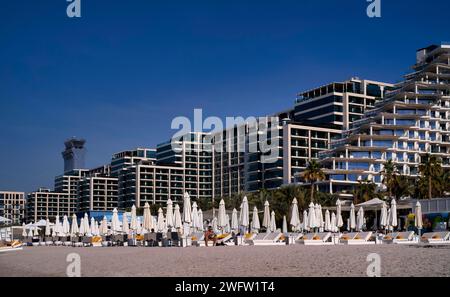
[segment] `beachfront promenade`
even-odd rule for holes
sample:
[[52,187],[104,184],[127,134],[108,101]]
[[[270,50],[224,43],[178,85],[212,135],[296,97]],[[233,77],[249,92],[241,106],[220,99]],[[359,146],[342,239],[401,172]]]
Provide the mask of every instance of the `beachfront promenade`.
[[25,247],[19,251],[0,253],[0,276],[66,276],[66,269],[69,264],[66,260],[67,254],[76,253],[80,255],[81,263],[81,276],[178,276],[182,277],[197,276],[219,276],[223,277],[250,276],[262,277],[267,276],[367,276],[366,272],[369,264],[366,260],[369,253],[378,253],[381,259],[381,276],[399,276],[403,277],[416,276],[450,276],[450,246],[396,245],[371,245],[349,246],[345,245],[319,246],[292,245],[286,246],[241,246],[172,248],[118,247],[79,248],[69,247]]

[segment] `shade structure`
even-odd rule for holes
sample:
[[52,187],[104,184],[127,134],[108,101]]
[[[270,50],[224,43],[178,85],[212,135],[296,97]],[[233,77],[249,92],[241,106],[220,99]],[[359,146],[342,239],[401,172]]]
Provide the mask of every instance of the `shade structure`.
[[159,232],[164,232],[165,226],[165,221],[164,214],[162,208],[160,208],[158,209],[157,224],[156,231]]
[[253,232],[258,232],[260,228],[260,222],[258,214],[258,210],[256,206],[254,206],[252,216],[252,221],[251,228]]
[[282,233],[287,234],[288,232],[287,224],[287,220],[286,216],[283,216],[282,232]]
[[267,229],[269,228],[270,222],[270,215],[269,202],[266,200],[264,204],[264,211],[262,225],[264,227]]
[[114,235],[120,232],[121,232],[120,223],[119,219],[118,214],[117,208],[114,208],[111,220],[111,230]]
[[325,219],[324,226],[324,230],[330,232],[332,231],[331,224],[330,213],[328,209],[325,212]]
[[90,235],[91,235],[89,222],[89,218],[87,213],[84,213],[84,218],[83,222],[84,226],[84,230],[85,234],[89,236]]
[[364,212],[363,207],[360,207],[357,214],[356,226],[356,230],[358,231],[362,231],[365,222],[364,217]]
[[298,202],[296,198],[294,198],[291,205],[291,212],[290,221],[291,229],[294,231],[298,231],[300,228],[300,219],[298,207]]
[[84,218],[83,216],[80,220],[79,232],[78,232],[80,236],[84,236],[86,232],[85,229]]
[[363,209],[379,209],[381,208],[384,201],[378,198],[374,198],[374,199],[369,200],[365,202],[355,205],[359,207],[361,206],[365,208]]
[[231,222],[231,226],[230,226],[232,231],[237,232],[239,228],[239,224],[238,220],[237,211],[235,207],[232,212]]
[[51,234],[50,222],[49,221],[47,217],[46,221],[45,232],[45,236],[50,236]]
[[390,223],[392,219],[391,217],[392,215],[391,208],[389,208],[387,212],[387,222],[386,229],[389,230],[393,230],[392,225]]
[[350,222],[350,218],[348,218],[347,221],[347,231],[351,231]]
[[131,209],[131,214],[130,229],[134,232],[136,232],[138,226],[137,225],[136,208],[134,204],[133,205]]
[[336,216],[334,212],[331,215],[330,227],[330,231],[333,232],[337,232],[338,230],[338,229],[336,225]]
[[176,204],[174,208],[174,228],[178,229],[182,228],[182,220],[180,212],[180,208],[178,204]]
[[153,223],[153,222],[150,210],[150,206],[147,201],[144,205],[143,220],[142,233],[144,234],[150,232],[153,228],[154,230]]
[[182,219],[183,223],[186,223],[190,225],[191,221],[192,221],[191,208],[191,200],[189,195],[186,191],[184,195],[183,211],[183,215]]
[[71,236],[75,236],[79,233],[79,229],[77,219],[77,217],[74,213],[72,216],[72,222],[71,226],[70,233]]
[[171,199],[170,198],[167,200],[166,217],[166,228],[169,229],[173,228],[174,226],[173,208],[173,203]]
[[27,237],[26,226],[25,228],[25,223],[23,223],[22,226],[22,237],[25,237],[23,238]]
[[415,209],[415,225],[418,230],[421,230],[423,228],[422,215],[421,205],[419,201],[417,201]]
[[198,230],[203,232],[204,230],[204,226],[203,213],[201,209],[199,209],[198,212],[198,222],[199,228]]
[[33,229],[33,236],[39,236],[39,229],[36,225]]
[[350,209],[350,215],[349,220],[350,230],[354,230],[356,228],[356,224],[355,207],[353,203],[352,202]]
[[68,236],[68,235],[70,232],[70,225],[68,219],[68,218],[65,214],[63,217],[63,221],[61,233],[61,236]]
[[226,214],[225,203],[223,199],[221,199],[219,204],[218,215],[218,227],[220,228],[224,228],[227,224],[226,218]]
[[123,213],[122,218],[122,232],[126,234],[129,234],[130,228],[129,230],[129,226],[128,219],[126,213]]
[[28,235],[26,236],[30,237],[33,237],[33,229],[29,229]]
[[277,228],[276,225],[275,217],[275,213],[273,210],[271,213],[271,218],[269,227],[269,231],[271,232],[275,232]]
[[247,228],[249,227],[249,210],[248,201],[246,196],[244,196],[242,204],[241,221],[239,222],[240,226]]
[[309,226],[309,222],[308,213],[305,209],[303,212],[303,223],[302,227],[304,231],[308,231],[310,230]]
[[338,229],[338,230],[344,225],[342,215],[341,205],[342,205],[341,201],[338,199],[337,198],[336,205],[337,206],[336,213],[336,225]]
[[317,227],[316,222],[316,217],[315,206],[312,202],[309,204],[308,217],[308,227],[311,229],[313,229]]
[[101,222],[100,227],[99,233],[101,233],[98,235],[104,236],[108,235],[108,229],[106,216],[104,216]]
[[391,217],[389,225],[393,227],[391,228],[394,229],[398,226],[397,213],[397,206],[395,198],[391,200]]
[[196,202],[193,202],[192,206],[191,217],[191,226],[194,230],[198,230],[200,227],[198,213],[198,207]]
[[388,213],[387,206],[385,202],[383,202],[382,205],[381,210],[380,227],[383,229],[387,227],[388,225]]

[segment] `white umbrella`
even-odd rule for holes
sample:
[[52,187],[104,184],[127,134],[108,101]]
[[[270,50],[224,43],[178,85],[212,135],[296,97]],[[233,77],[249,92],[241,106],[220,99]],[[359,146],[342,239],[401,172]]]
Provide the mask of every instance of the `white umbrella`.
[[183,212],[183,218],[182,218],[184,223],[188,223],[190,225],[192,219],[191,214],[191,201],[189,196],[187,192],[186,191],[184,195]]
[[33,236],[39,236],[39,228],[35,226],[33,230]]
[[139,217],[138,216],[136,220],[137,222],[137,226],[136,233],[140,235],[143,234],[143,231],[141,223],[141,218]]
[[135,232],[136,231],[138,226],[137,225],[136,208],[134,204],[133,205],[131,209],[131,216],[130,229]]
[[393,229],[398,226],[397,215],[397,211],[396,200],[394,199],[392,199],[391,204],[391,218],[390,223],[389,225],[393,227]]
[[99,233],[101,236],[105,236],[108,235],[108,231],[107,222],[106,216],[104,216],[101,222],[100,227]]
[[226,222],[227,222],[225,227],[224,228],[225,233],[229,233],[231,232],[230,223],[230,219],[228,214],[226,214]]
[[254,206],[252,216],[252,222],[251,227],[252,231],[258,232],[260,228],[260,223],[258,214],[258,210],[256,206]]
[[330,226],[331,230],[329,231],[333,232],[337,232],[338,230],[337,226],[336,225],[336,216],[334,212],[333,212],[331,216]]
[[123,233],[128,234],[130,230],[129,228],[128,219],[126,213],[123,213],[122,218],[122,232],[125,232]]
[[204,226],[203,221],[204,223],[203,217],[203,213],[201,209],[199,209],[198,212],[198,222],[199,228],[198,230],[202,232],[204,231]]
[[361,231],[363,230],[364,220],[364,212],[363,207],[360,207],[357,214],[357,220],[356,229],[357,231]]
[[223,199],[222,198],[219,204],[218,217],[218,227],[224,228],[227,224],[226,218],[226,214],[225,203]]
[[264,204],[264,213],[263,217],[262,226],[268,229],[270,225],[270,215],[269,202],[266,200]]
[[300,220],[299,216],[298,203],[296,198],[294,198],[292,202],[291,213],[291,217],[290,221],[291,229],[294,231],[298,231],[298,229],[300,225]]
[[170,198],[167,200],[166,217],[166,228],[168,229],[172,229],[170,228],[174,227],[173,209],[173,203],[171,199]]
[[308,217],[308,227],[311,229],[313,229],[317,227],[316,222],[317,222],[316,218],[315,207],[313,203],[312,202],[309,204]]
[[309,225],[309,221],[308,214],[306,210],[304,210],[303,213],[303,230],[308,231],[310,230]]
[[55,231],[55,236],[59,236],[61,232],[61,224],[59,218],[59,216],[56,216],[55,219],[55,224],[53,228],[54,233]]
[[219,233],[217,221],[217,219],[215,216],[212,221],[212,226],[213,230],[215,233]]
[[330,214],[329,210],[327,209],[325,212],[325,217],[324,230],[330,232],[328,231],[332,231],[331,225]]
[[74,214],[73,213],[72,220],[71,229],[70,233],[72,233],[69,235],[73,236],[77,235],[78,232],[79,234],[79,230],[77,220],[77,216]]
[[422,229],[423,225],[422,218],[422,214],[421,205],[419,201],[417,201],[415,211],[415,225],[418,230],[419,230],[419,236],[420,234],[420,230]]
[[321,205],[317,204],[316,205],[317,209],[316,214],[316,218],[319,229],[320,227],[320,232],[323,232],[324,224],[324,219]]
[[244,196],[242,203],[242,208],[241,217],[240,226],[246,227],[246,229],[249,225],[249,212],[248,201],[246,196]]
[[350,230],[354,230],[356,227],[355,209],[355,207],[353,203],[352,202],[350,209]]
[[389,230],[393,230],[392,225],[390,223],[392,219],[392,215],[391,208],[389,208],[387,212],[387,222],[386,229]]
[[158,210],[157,227],[157,232],[163,232],[165,228],[165,221],[163,211],[160,207]]
[[182,221],[180,212],[180,208],[178,204],[176,204],[174,210],[174,226],[177,230],[178,229],[182,228]]
[[62,232],[61,232],[63,236],[68,236],[68,235],[70,231],[70,225],[68,219],[69,218],[65,215],[64,214],[62,228]]
[[50,223],[47,217],[46,221],[45,232],[45,236],[47,236],[47,237],[51,235]]
[[198,209],[197,209],[198,207],[196,202],[193,202],[192,204],[191,221],[191,226],[194,230],[198,230],[200,228],[199,224]]
[[22,237],[24,237],[24,238],[28,236],[26,230],[25,223],[23,223],[22,226]]
[[336,202],[337,209],[336,214],[336,225],[338,229],[338,230],[344,225],[342,216],[341,205],[341,201],[338,199]]
[[90,231],[89,233],[93,236],[96,236],[97,234],[96,226],[96,222],[94,218],[92,217],[91,216]]
[[287,234],[288,233],[287,222],[286,216],[283,216],[282,232],[283,234]]
[[269,231],[271,232],[275,232],[277,228],[276,225],[275,217],[275,213],[273,210],[271,213],[271,218],[269,227]]
[[111,230],[114,235],[118,232],[121,232],[120,223],[118,216],[118,213],[117,208],[114,208],[111,220]]
[[350,218],[348,218],[347,221],[347,231],[351,231],[350,224]]
[[87,214],[88,213],[84,213],[84,222],[83,220],[84,226],[84,230],[85,234],[89,236],[90,234],[89,218]]
[[386,228],[388,225],[388,213],[387,206],[385,202],[383,202],[382,205],[381,212],[380,225],[382,229]]
[[232,212],[231,225],[231,230],[234,230],[232,231],[237,232],[239,228],[239,224],[237,215],[237,211],[235,207]]
[[150,232],[153,228],[154,230],[153,223],[153,222],[150,210],[150,206],[147,201],[144,206],[143,220],[143,224],[142,228],[143,228],[142,232],[145,233]]
[[86,232],[85,229],[84,218],[83,216],[80,220],[79,232],[78,232],[80,236],[84,236]]

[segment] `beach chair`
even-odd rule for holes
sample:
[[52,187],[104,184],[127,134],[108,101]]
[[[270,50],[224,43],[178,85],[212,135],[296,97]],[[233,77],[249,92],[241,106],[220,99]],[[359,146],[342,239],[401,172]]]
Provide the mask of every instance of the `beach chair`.
[[144,234],[144,242],[145,242],[147,247],[154,247],[158,246],[157,233],[151,232],[153,233],[148,233]]
[[286,245],[286,239],[282,232],[275,232],[271,233],[266,233],[266,234],[263,238],[259,237],[259,233],[254,239],[249,242],[250,245],[263,246],[284,245]]
[[24,237],[22,241],[23,241],[23,245],[27,246],[31,246],[32,244],[32,238],[28,237]]
[[45,237],[45,244],[46,246],[50,246],[54,244],[53,237]]
[[421,242],[429,244],[450,244],[450,232],[446,231],[442,231],[444,232],[432,232],[424,233],[421,238]]
[[87,247],[88,246],[92,246],[92,238],[94,237],[90,236],[83,236],[81,241],[82,241],[83,246]]
[[367,231],[369,232],[364,232],[350,233],[344,234],[340,239],[340,243],[341,243],[349,245],[358,245],[375,244],[375,240],[373,236],[373,232],[371,231]]
[[[224,233],[226,234],[221,234],[217,236],[217,239],[216,244],[221,245],[234,245],[234,242],[232,242],[232,234],[230,233]],[[226,244],[229,243],[231,244]]]
[[103,247],[107,247],[112,245],[111,236],[109,235],[106,236],[104,235],[100,237],[102,238],[101,241],[101,246]]
[[40,245],[40,238],[36,237],[33,237],[31,241],[31,245],[35,247]]
[[[205,237],[203,232],[194,232],[191,237],[191,241],[193,246],[206,246],[205,241]],[[209,241],[209,243],[210,243],[212,244],[213,243]]]
[[418,242],[414,240],[414,232],[412,231],[407,231],[405,232],[393,232],[389,233],[383,237],[382,243],[386,243],[389,244],[393,243],[398,244],[413,244]]
[[288,233],[288,244],[295,244],[303,235],[303,233],[291,232],[292,233]]
[[307,245],[331,245],[335,244],[331,241],[331,232],[321,232],[317,233],[312,233],[304,234],[295,242],[297,243]]
[[178,232],[168,232],[167,234],[167,238],[169,241],[169,246],[174,247],[174,246],[176,247],[180,246],[180,236]]
[[71,242],[73,247],[83,247],[83,242],[82,242],[80,237],[78,236],[74,236],[72,237],[71,238]]

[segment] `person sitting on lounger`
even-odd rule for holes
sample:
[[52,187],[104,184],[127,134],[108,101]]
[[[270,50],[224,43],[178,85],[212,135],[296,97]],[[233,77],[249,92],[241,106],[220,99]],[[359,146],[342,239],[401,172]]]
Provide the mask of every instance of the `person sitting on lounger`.
[[208,246],[208,240],[212,240],[213,242],[213,246],[215,246],[216,245],[217,237],[213,230],[212,231],[212,227],[209,227],[205,233],[205,246]]

